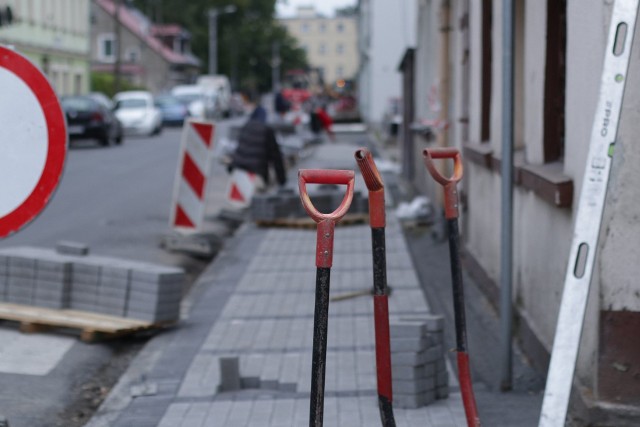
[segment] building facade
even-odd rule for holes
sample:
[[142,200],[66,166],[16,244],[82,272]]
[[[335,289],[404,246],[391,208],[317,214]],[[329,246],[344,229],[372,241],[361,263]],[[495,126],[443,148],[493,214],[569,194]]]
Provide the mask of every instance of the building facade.
[[285,26],[290,34],[298,41],[298,45],[306,51],[310,67],[319,69],[323,77],[325,84],[332,84],[341,79],[354,79],[358,70],[357,37],[356,18],[352,16],[338,16],[330,18],[318,15],[311,5],[310,7],[299,7],[297,16],[290,18],[284,18],[280,19],[281,24]]
[[[155,93],[165,91],[178,84],[193,83],[200,71],[200,61],[190,52],[190,33],[176,25],[155,25],[137,9],[122,5],[119,9],[113,0],[92,0],[91,63],[91,71],[113,74],[118,70],[121,77],[127,80],[130,84],[147,89]],[[117,49],[118,32],[120,36],[120,50],[119,63],[117,63]]]
[[[605,48],[613,2],[598,0],[573,1],[559,0],[515,0],[514,65],[514,111],[513,276],[511,282],[517,329],[513,332],[542,371],[546,371],[556,327],[590,137],[598,95]],[[501,154],[503,126],[502,23],[503,1],[420,0],[415,58],[415,124],[432,124],[437,142],[462,149],[465,160],[462,215],[465,250],[472,264],[494,295],[499,293],[501,266],[501,196]],[[602,226],[596,261],[574,383],[572,417],[589,421],[583,425],[614,426],[636,425],[640,415],[640,348],[634,343],[640,321],[640,244],[640,224],[637,213],[640,209],[640,171],[634,166],[640,159],[640,148],[635,140],[640,128],[640,93],[634,89],[640,82],[640,44],[637,40],[631,51],[631,60]],[[422,164],[421,151],[435,142],[417,135],[405,142],[404,153],[414,165],[413,184],[437,201],[438,194]],[[433,126],[446,108],[444,127]]]
[[397,70],[406,49],[415,45],[416,23],[416,0],[401,0],[397,1],[377,0],[358,0],[358,31],[359,35],[358,54],[360,61],[358,73],[358,91],[360,112],[365,120],[372,124],[378,124],[388,119],[389,114],[397,113],[401,94],[401,77]]
[[90,26],[89,0],[63,0],[49,1],[27,0],[3,0],[3,5],[11,7],[14,15],[14,24],[0,27],[0,43],[14,46],[17,51],[25,55],[46,74],[55,90],[60,95],[80,94],[88,92],[90,83],[89,72]]

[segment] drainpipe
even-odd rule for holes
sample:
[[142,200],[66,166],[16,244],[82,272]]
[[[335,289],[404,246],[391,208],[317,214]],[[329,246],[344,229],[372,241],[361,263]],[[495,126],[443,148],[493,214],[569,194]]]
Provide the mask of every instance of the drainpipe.
[[514,131],[513,127],[514,105],[514,4],[513,0],[503,0],[503,26],[502,45],[503,49],[502,70],[503,77],[502,98],[502,145],[501,178],[501,273],[500,285],[501,351],[501,376],[500,387],[503,392],[512,389],[512,281],[513,259],[513,141]]
[[[448,123],[449,117],[449,97],[450,81],[449,77],[450,73],[449,55],[450,37],[451,28],[450,25],[450,15],[451,13],[450,0],[442,0],[440,11],[440,25],[439,68],[439,78],[440,108],[438,119],[440,123]],[[446,128],[438,132],[436,142],[438,147],[444,147],[448,146],[448,132]],[[444,175],[449,176],[449,174]]]
[[[445,147],[449,146],[448,135],[449,111],[450,65],[450,57],[449,52],[451,25],[450,27],[451,4],[451,0],[442,0],[440,6],[440,28],[438,68],[439,80],[438,90],[439,94],[440,108],[438,115],[438,122],[443,126],[436,134],[436,147]],[[433,237],[440,241],[446,239],[446,220],[442,214],[444,206],[444,193],[436,190],[437,204],[443,209],[438,209],[433,232]],[[443,161],[435,165],[439,173],[444,176],[450,176],[451,174],[447,163]]]

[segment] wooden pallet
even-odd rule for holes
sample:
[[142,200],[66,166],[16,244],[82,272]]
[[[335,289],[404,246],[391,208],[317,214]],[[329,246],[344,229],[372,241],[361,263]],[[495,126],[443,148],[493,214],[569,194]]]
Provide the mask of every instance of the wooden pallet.
[[[280,218],[272,220],[257,220],[256,224],[261,227],[276,227],[287,228],[310,229],[315,229],[317,224],[313,219],[308,217],[304,218]],[[344,225],[354,225],[363,224],[368,221],[368,214],[346,214],[336,226]]]
[[98,340],[115,338],[141,331],[160,328],[167,326],[171,323],[151,323],[139,320],[76,310],[59,310],[33,306],[5,303],[0,303],[0,319],[20,322],[20,330],[25,333],[32,333],[41,332],[55,328],[67,328],[80,331],[81,340],[87,342],[94,342]]

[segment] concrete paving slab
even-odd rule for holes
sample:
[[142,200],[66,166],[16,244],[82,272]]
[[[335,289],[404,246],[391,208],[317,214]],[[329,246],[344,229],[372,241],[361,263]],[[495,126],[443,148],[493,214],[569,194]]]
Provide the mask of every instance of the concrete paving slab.
[[[133,421],[162,426],[215,425],[253,427],[297,427],[308,423],[315,282],[315,230],[260,229],[245,225],[229,243],[196,285],[197,294],[187,296],[191,309],[184,325],[152,340],[150,352],[143,352],[146,363],[133,363],[149,378],[177,381],[178,387],[161,398],[145,396],[126,401],[116,395],[124,387],[119,384],[87,427],[124,426]],[[379,424],[376,384],[375,345],[372,298],[364,296],[330,304],[326,380],[325,425],[367,427]],[[335,246],[337,255],[332,273],[332,295],[372,287],[370,228],[364,225],[337,228]],[[390,299],[390,310],[393,315],[426,315],[429,307],[421,292],[404,243],[391,234],[387,240],[396,265],[389,268],[389,277],[398,283]],[[448,399],[436,401],[427,407],[415,410],[396,410],[397,426],[420,425],[446,427],[465,426],[466,421],[458,416],[462,407],[460,395],[453,392]],[[216,390],[221,381],[220,358],[238,357],[241,390],[221,393]],[[431,362],[428,377],[426,363],[420,367],[422,384],[430,377],[435,400],[436,364]],[[425,400],[426,391],[419,387],[413,395]],[[428,342],[422,336],[417,342],[426,346]],[[135,376],[121,379],[123,385]]]

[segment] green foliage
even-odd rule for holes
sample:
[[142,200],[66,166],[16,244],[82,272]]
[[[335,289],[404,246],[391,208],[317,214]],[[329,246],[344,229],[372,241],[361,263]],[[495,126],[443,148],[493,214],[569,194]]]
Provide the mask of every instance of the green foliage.
[[[115,95],[115,79],[113,73],[96,72],[92,72],[90,78],[90,87],[92,92],[101,92],[111,98]],[[147,90],[143,87],[137,86],[132,84],[125,79],[121,79],[120,84],[120,91],[133,90]]]
[[252,87],[263,91],[271,89],[272,44],[276,43],[280,46],[281,70],[307,67],[306,52],[297,46],[295,41],[277,21],[274,17],[276,0],[134,0],[133,4],[149,16],[154,18],[161,17],[161,23],[178,23],[192,34],[192,51],[202,61],[203,73],[207,73],[209,28],[208,23],[208,10],[212,8],[223,8],[230,5],[235,5],[237,9],[234,13],[220,15],[217,20],[218,28],[218,72],[229,76],[235,89],[242,87]]
[[350,17],[358,15],[357,14],[357,6],[353,5],[355,6],[347,6],[340,8],[335,11],[336,16]]

